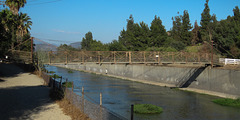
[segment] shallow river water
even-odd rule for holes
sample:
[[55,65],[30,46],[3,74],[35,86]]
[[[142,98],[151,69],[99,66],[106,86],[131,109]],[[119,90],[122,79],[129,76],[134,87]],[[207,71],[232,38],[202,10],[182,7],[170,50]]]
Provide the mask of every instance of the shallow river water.
[[101,91],[103,98],[103,106],[116,113],[126,118],[130,119],[130,110],[131,104],[135,104],[144,103],[153,104],[159,106],[163,108],[163,113],[159,114],[151,115],[146,115],[134,114],[135,120],[240,120],[240,108],[227,107],[218,105],[211,101],[218,97],[189,92],[173,89],[166,87],[162,87],[130,81],[121,79],[88,73],[77,71],[72,70],[74,73],[68,73],[68,69],[61,68],[53,66],[47,66],[46,69],[50,71],[55,71],[57,75],[63,76],[63,78],[67,78],[71,81],[74,81],[74,92],[80,93],[83,85],[84,87],[85,94],[89,96],[95,100],[95,101],[99,101],[99,94]]

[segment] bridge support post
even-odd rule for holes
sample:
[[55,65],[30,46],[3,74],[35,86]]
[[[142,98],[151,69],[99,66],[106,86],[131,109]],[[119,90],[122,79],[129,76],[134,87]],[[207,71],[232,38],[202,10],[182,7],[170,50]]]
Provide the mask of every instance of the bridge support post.
[[114,64],[116,64],[116,51],[113,52],[114,56]]
[[144,58],[144,64],[146,64],[146,52],[144,50],[143,54]]
[[131,57],[131,51],[129,51],[129,64],[133,63],[132,62]]

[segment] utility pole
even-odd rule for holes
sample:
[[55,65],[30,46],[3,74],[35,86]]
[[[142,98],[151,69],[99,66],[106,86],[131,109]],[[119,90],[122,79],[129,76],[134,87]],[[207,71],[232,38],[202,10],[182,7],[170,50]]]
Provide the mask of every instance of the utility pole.
[[211,44],[211,66],[213,69],[213,44],[212,35],[209,29],[209,36]]

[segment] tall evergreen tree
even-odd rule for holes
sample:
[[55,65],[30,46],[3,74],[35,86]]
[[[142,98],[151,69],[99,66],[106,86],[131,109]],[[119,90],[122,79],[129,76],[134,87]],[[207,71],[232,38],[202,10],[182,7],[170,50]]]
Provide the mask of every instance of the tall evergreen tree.
[[90,50],[91,48],[91,44],[93,41],[92,31],[91,33],[89,30],[89,32],[85,34],[85,38],[82,38],[82,42],[81,43],[82,49],[86,50]]
[[192,31],[192,35],[193,35],[191,44],[194,45],[198,43],[201,43],[199,36],[200,37],[199,29],[201,28],[198,26],[197,19],[194,24],[194,27]]
[[209,27],[211,20],[210,9],[208,5],[209,0],[206,0],[205,7],[201,15],[201,23],[200,21],[201,26],[200,33],[202,41],[209,41],[209,34],[211,31]]
[[149,43],[149,46],[152,47],[162,47],[164,44],[165,40],[166,40],[168,35],[167,34],[165,27],[162,25],[162,21],[161,21],[160,17],[155,16],[155,17],[151,24],[150,29],[151,33],[150,38],[151,39]]
[[190,31],[192,28],[190,21],[189,14],[187,10],[184,10],[184,12],[182,18],[182,22],[181,33],[181,37],[182,41],[185,45],[189,45],[191,44],[192,34]]
[[[171,30],[171,34],[172,38],[176,40],[181,41],[181,27],[182,29],[181,25],[182,27],[182,21],[181,23],[182,19],[182,16],[180,15],[178,16],[173,17],[175,18],[172,17],[173,22],[173,26]],[[179,15],[179,12],[178,13]]]

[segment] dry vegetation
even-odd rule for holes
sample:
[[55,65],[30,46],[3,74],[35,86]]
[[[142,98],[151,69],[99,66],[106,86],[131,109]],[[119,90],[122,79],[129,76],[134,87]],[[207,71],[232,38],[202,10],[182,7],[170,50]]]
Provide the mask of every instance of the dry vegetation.
[[64,99],[57,101],[58,104],[65,114],[70,116],[73,120],[90,120],[90,118],[86,115],[80,111],[80,110],[70,103],[70,101],[68,101],[68,100],[64,98]]

